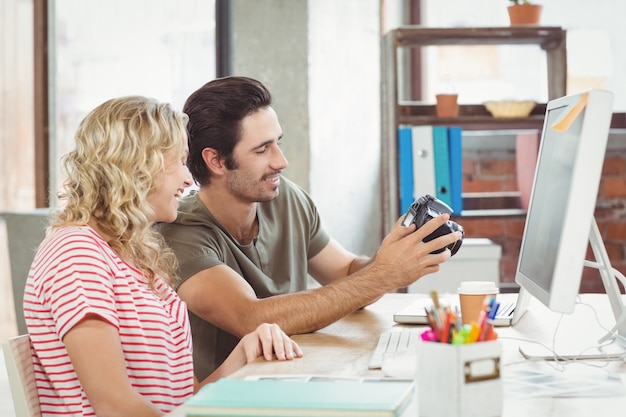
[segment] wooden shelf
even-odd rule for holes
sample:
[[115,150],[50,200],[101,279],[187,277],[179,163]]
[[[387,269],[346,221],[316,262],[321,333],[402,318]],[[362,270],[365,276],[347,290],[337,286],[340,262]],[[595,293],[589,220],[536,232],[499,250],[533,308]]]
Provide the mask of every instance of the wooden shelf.
[[459,126],[466,130],[498,130],[521,129],[536,129],[541,130],[543,125],[546,103],[538,103],[529,116],[521,118],[494,118],[486,109],[483,105],[459,105],[459,117],[453,118],[441,118],[436,116],[435,105],[429,104],[422,104],[418,102],[403,102],[398,105],[397,116],[397,120],[398,124],[417,125],[432,125]]
[[[436,116],[435,104],[431,104],[413,101],[402,101],[397,106],[397,123],[411,125],[443,125],[447,126],[451,125],[460,126],[467,130],[501,130],[524,129],[542,129],[545,115],[546,103],[538,103],[527,118],[494,118],[482,104],[463,104],[459,106],[459,118],[441,118]],[[611,124],[611,129],[621,129],[626,128],[626,113],[613,113]]]
[[546,51],[560,48],[565,41],[566,31],[560,27],[539,26],[529,25],[524,26],[480,27],[464,27],[442,28],[415,26],[406,26],[395,29],[393,35],[396,47],[410,47],[432,45],[521,45],[536,44]]
[[[537,45],[546,53],[547,71],[548,101],[566,95],[567,62],[566,49],[566,31],[560,27],[518,26],[459,28],[432,28],[417,26],[405,26],[394,29],[383,36],[381,48],[381,68],[382,72],[381,93],[381,151],[383,236],[388,233],[399,214],[399,203],[397,137],[399,125],[449,125],[459,126],[466,130],[487,130],[542,129],[546,104],[539,102],[528,118],[493,118],[482,104],[466,104],[460,106],[459,117],[449,119],[436,117],[434,105],[415,102],[400,102],[398,90],[398,48],[418,48],[431,45]],[[480,211],[462,215],[499,215],[497,210]],[[521,213],[508,213],[504,215]]]
[[541,130],[543,125],[543,117],[515,118],[499,118],[495,119],[488,116],[478,116],[451,118],[440,118],[425,116],[406,116],[399,118],[399,124],[416,125],[449,126],[459,126],[466,130],[488,130],[533,129]]

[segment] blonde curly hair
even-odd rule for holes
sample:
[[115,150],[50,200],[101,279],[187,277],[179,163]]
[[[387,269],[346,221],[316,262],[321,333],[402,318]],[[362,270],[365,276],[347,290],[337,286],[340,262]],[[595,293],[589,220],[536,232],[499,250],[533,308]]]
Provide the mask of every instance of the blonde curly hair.
[[171,285],[174,281],[177,264],[174,253],[168,248],[160,234],[153,227],[153,210],[146,199],[155,187],[155,178],[164,168],[164,155],[170,153],[183,155],[187,146],[187,115],[173,110],[169,104],[141,96],[129,96],[108,100],[90,112],[79,125],[76,135],[76,148],[63,158],[63,167],[67,176],[63,191],[58,195],[64,207],[52,220],[51,225],[55,227],[67,225],[83,225],[94,220],[100,229],[109,236],[108,243],[120,257],[142,271],[153,289],[156,276],[160,277]]

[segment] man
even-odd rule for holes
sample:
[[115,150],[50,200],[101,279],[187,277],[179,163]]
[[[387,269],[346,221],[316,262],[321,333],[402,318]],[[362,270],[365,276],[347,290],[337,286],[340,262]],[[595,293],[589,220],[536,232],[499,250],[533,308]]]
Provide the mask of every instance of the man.
[[[450,257],[449,249],[435,255],[430,253],[460,239],[461,233],[451,233],[424,243],[423,239],[448,220],[448,215],[438,216],[416,231],[414,226],[402,227],[399,220],[373,258],[353,255],[325,232],[313,201],[302,189],[280,175],[288,164],[280,148],[282,129],[271,103],[271,94],[260,82],[246,77],[226,77],[208,82],[188,98],[183,109],[189,116],[189,168],[200,189],[182,201],[176,223],[162,225],[164,236],[177,255],[180,265],[177,291],[189,308],[193,334],[195,368],[199,379],[209,373],[221,363],[241,337],[263,322],[277,322],[287,334],[312,332],[328,325],[349,313],[365,306],[389,291],[407,286],[422,276],[439,270],[439,265]],[[320,283],[320,288],[307,290],[307,273]]]

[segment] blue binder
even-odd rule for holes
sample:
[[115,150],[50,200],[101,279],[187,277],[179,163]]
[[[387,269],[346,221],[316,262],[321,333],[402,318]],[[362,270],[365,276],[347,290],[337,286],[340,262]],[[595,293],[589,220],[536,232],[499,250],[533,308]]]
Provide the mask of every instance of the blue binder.
[[399,184],[399,207],[400,213],[397,215],[401,215],[405,213],[414,200],[413,192],[414,188],[413,171],[412,142],[412,138],[411,127],[400,127],[398,133],[398,162]]
[[448,128],[444,126],[433,126],[433,144],[435,167],[435,179],[437,198],[452,207],[451,192],[450,158],[448,132]]
[[462,168],[462,127],[449,127],[448,131],[450,160],[449,159],[450,169],[450,181],[451,207],[456,215],[460,215],[463,209],[462,187],[463,183]]

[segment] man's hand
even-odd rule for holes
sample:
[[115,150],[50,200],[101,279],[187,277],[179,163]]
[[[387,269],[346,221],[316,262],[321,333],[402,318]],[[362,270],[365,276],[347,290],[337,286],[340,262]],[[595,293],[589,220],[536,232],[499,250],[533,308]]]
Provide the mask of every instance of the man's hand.
[[455,232],[444,235],[427,242],[422,241],[438,228],[449,220],[449,214],[442,214],[427,222],[417,230],[414,223],[407,227],[401,226],[402,218],[398,219],[391,232],[384,239],[376,255],[372,266],[385,278],[390,289],[406,287],[423,276],[439,271],[439,265],[447,260],[452,255],[448,248],[442,252],[434,255],[430,252],[446,247],[462,238],[461,232]]

